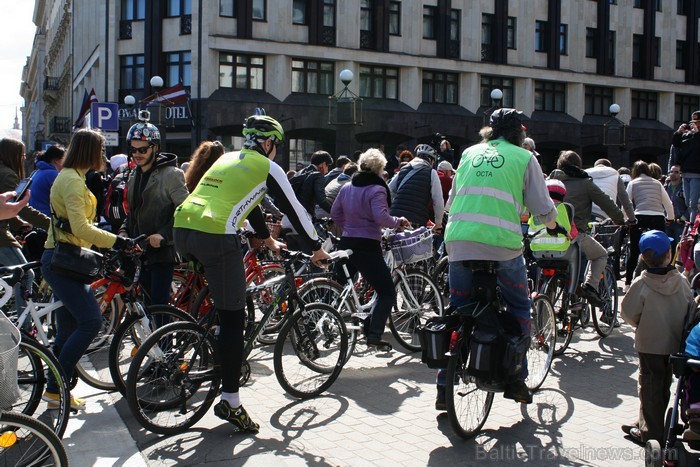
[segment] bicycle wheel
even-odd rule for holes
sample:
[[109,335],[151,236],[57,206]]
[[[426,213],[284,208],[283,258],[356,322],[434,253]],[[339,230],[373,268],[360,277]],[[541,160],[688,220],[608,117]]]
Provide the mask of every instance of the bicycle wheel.
[[462,438],[467,439],[471,438],[479,432],[485,423],[493,403],[494,393],[477,388],[474,377],[467,374],[468,353],[464,347],[467,341],[462,343],[462,348],[449,358],[446,377],[446,403],[449,422],[455,433]]
[[328,305],[323,303],[311,303],[305,305],[305,309],[297,311],[288,319],[279,334],[274,351],[274,370],[278,381],[283,389],[294,397],[305,399],[318,395],[330,387],[339,375],[344,365],[348,342],[347,331],[343,320],[339,313]]
[[599,285],[599,294],[604,304],[600,307],[592,307],[593,321],[596,331],[602,338],[610,335],[617,321],[618,308],[617,285],[614,273],[610,266],[606,266],[604,273]]
[[142,426],[152,432],[165,435],[177,434],[186,430],[202,418],[213,403],[219,391],[220,377],[215,370],[215,344],[213,336],[197,323],[180,321],[165,326],[156,330],[140,347],[132,361],[126,381],[126,396],[133,415]]
[[554,309],[549,299],[546,295],[541,295],[533,300],[531,308],[531,325],[530,336],[531,338],[530,347],[527,353],[528,376],[525,382],[528,388],[533,391],[538,389],[543,383],[548,374],[551,364],[556,344],[556,321]]
[[[23,334],[20,344],[18,362],[18,383],[20,390],[20,396],[10,409],[37,418],[48,426],[61,438],[64,434],[70,414],[70,393],[68,381],[57,359],[50,350],[28,335]],[[57,383],[59,398],[59,402],[49,407],[48,403],[42,400],[49,374]]]
[[68,458],[64,447],[59,437],[47,426],[38,420],[21,413],[13,412],[2,412],[0,416],[0,465],[5,466],[68,466]]
[[389,321],[390,330],[401,346],[410,351],[415,352],[421,350],[419,338],[419,333],[429,318],[443,315],[443,305],[441,296],[438,288],[429,276],[420,272],[408,272],[398,276],[394,282],[396,293],[396,302]]
[[[166,324],[176,321],[192,321],[193,319],[191,315],[171,305],[153,305],[146,308],[146,312],[149,317],[148,329],[144,328],[145,323],[138,311],[131,311],[115,332],[109,350],[108,369],[115,388],[123,395],[126,395],[125,382],[131,361],[141,345],[156,328],[157,323]],[[128,304],[129,307],[134,307],[134,304]]]
[[346,358],[346,363],[351,356],[356,346],[361,330],[361,325],[360,320],[352,316],[355,308],[349,298],[340,303],[340,299],[344,289],[342,285],[335,281],[327,278],[317,278],[303,284],[298,290],[299,298],[305,303],[326,303],[339,312],[346,324],[346,328],[348,332],[348,344]]
[[438,289],[442,298],[443,306],[448,306],[450,298],[449,281],[449,264],[448,257],[444,255],[437,263],[433,271],[432,278]]
[[573,337],[573,326],[572,317],[569,311],[567,295],[565,292],[566,282],[566,278],[562,275],[556,275],[549,278],[544,284],[542,288],[542,292],[550,301],[554,309],[555,315],[555,328],[556,334],[554,351],[554,355],[562,355],[568,347]]

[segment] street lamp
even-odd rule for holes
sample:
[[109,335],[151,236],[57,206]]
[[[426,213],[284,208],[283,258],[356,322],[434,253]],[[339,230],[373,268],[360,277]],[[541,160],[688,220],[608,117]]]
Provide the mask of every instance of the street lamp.
[[362,104],[363,99],[356,94],[350,91],[348,87],[354,78],[353,72],[348,69],[344,69],[339,73],[339,77],[343,85],[343,89],[334,95],[328,96],[329,101],[328,112],[328,121],[329,125],[336,125],[336,146],[335,150],[336,154],[351,154],[353,143],[353,136],[352,129],[355,125],[363,125]]
[[497,109],[501,108],[501,103],[503,96],[502,90],[496,88],[491,91],[490,96],[492,102],[492,106],[485,110],[483,120],[483,126],[487,126],[489,122],[490,115]]
[[614,167],[618,167],[622,165],[622,159],[621,150],[626,144],[626,125],[621,121],[617,117],[621,110],[620,104],[614,103],[609,106],[609,112],[611,117],[604,125],[603,145],[607,147],[608,157]]

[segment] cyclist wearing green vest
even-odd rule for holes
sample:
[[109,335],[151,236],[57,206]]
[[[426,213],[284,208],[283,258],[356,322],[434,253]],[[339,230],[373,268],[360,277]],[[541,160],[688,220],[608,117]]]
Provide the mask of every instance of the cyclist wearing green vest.
[[277,253],[282,244],[270,237],[263,214],[258,205],[268,191],[275,196],[279,208],[288,215],[296,230],[314,250],[312,261],[318,266],[329,256],[321,247],[318,237],[304,208],[297,200],[285,173],[281,167],[273,162],[279,144],[283,143],[284,133],[280,124],[269,116],[255,115],[246,119],[243,130],[244,146],[240,152],[230,152],[221,156],[204,175],[196,188],[175,211],[174,240],[178,251],[186,257],[193,257],[202,264],[218,315],[219,323],[218,349],[221,360],[222,388],[221,401],[214,406],[214,414],[231,423],[241,431],[257,433],[260,426],[251,420],[240,401],[239,388],[243,347],[245,292],[246,283],[243,262],[243,252],[237,232],[247,218],[255,231],[262,235],[266,246]]
[[[487,134],[482,143],[467,148],[463,154],[453,182],[451,197],[455,197],[450,209],[445,239],[449,260],[450,308],[457,308],[474,303],[472,296],[472,271],[465,261],[476,260],[498,261],[497,277],[501,292],[507,306],[506,311],[517,319],[523,334],[530,335],[530,302],[527,280],[527,271],[522,252],[522,233],[519,215],[527,209],[546,225],[551,234],[566,233],[556,222],[557,211],[548,194],[541,168],[535,157],[521,146],[524,135],[521,112],[505,108],[496,110],[490,117],[490,128],[484,129]],[[527,376],[526,369],[520,376],[519,381],[506,385],[504,397],[525,403],[532,402],[532,396],[524,382]],[[438,375],[438,399],[435,406],[440,410],[441,385],[444,381],[443,370]]]

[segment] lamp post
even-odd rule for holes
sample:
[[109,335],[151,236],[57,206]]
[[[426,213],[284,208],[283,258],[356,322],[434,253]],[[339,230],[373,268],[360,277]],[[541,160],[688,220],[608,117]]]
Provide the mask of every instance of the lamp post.
[[490,96],[493,105],[484,112],[483,122],[483,126],[487,126],[489,122],[490,117],[493,112],[501,107],[501,103],[503,96],[503,91],[497,88],[491,91]]
[[622,150],[626,143],[626,125],[616,117],[621,112],[621,108],[617,103],[613,103],[608,108],[611,117],[604,125],[603,145],[607,147],[608,158],[614,167],[619,167],[623,164],[622,157]]
[[336,126],[336,146],[335,150],[336,156],[342,154],[352,155],[354,136],[352,130],[354,126],[363,124],[362,109],[362,99],[357,95],[348,89],[348,87],[354,78],[353,72],[348,69],[344,69],[339,73],[339,77],[344,86],[342,90],[336,94],[329,97],[329,117],[328,124]]
[[[163,121],[162,114],[162,104],[159,99],[159,90],[163,87],[164,83],[163,78],[155,74],[149,81],[151,87],[154,91],[155,98],[150,100],[145,106],[148,107],[157,106],[157,118],[156,122],[152,122],[158,127],[161,137],[161,142],[159,150],[165,151],[166,137],[166,125]],[[133,125],[132,112],[137,103],[136,98],[132,95],[128,95],[124,97],[124,103],[127,107],[129,115],[129,127]],[[150,121],[150,115],[152,113],[147,110],[141,110],[141,105],[144,101],[142,100],[138,101],[138,120],[147,122]]]

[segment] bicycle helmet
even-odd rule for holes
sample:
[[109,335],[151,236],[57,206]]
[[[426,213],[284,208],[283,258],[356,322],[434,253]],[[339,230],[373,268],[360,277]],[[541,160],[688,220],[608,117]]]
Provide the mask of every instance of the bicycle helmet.
[[511,108],[501,108],[492,113],[489,120],[489,125],[495,130],[523,129],[522,120],[523,113]]
[[415,147],[414,152],[415,156],[426,160],[432,164],[434,163],[437,157],[436,152],[434,148],[427,144],[420,144]]
[[277,144],[284,141],[284,131],[280,123],[273,118],[265,115],[254,115],[249,117],[245,120],[242,133],[247,141],[272,139],[273,143]]
[[126,142],[135,141],[145,141],[154,144],[160,144],[161,137],[158,128],[154,125],[148,122],[138,122],[129,128],[126,138]]
[[546,181],[546,184],[550,197],[559,201],[563,201],[565,196],[567,192],[565,184],[561,181],[557,179],[550,179]]

